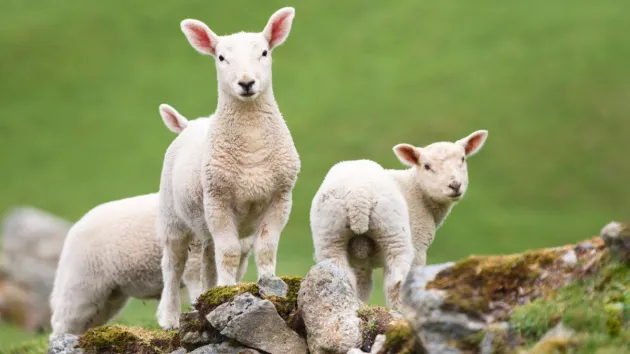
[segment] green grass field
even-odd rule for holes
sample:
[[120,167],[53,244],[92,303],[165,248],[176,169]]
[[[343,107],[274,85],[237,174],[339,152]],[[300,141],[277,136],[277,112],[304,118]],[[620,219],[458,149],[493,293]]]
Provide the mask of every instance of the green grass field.
[[[179,29],[179,21],[190,16],[205,21],[218,35],[242,30],[261,31],[272,12],[285,5],[296,6],[296,17],[289,40],[274,52],[274,91],[302,158],[302,169],[294,193],[294,208],[280,245],[278,274],[303,276],[314,262],[308,219],[311,199],[330,166],[341,160],[368,158],[392,168],[401,167],[390,148],[401,141],[421,145],[438,140],[456,140],[478,129],[488,129],[491,134],[483,150],[468,163],[471,182],[468,194],[444,224],[428,254],[430,263],[452,260],[474,253],[505,253],[575,241],[596,234],[606,221],[627,218],[630,205],[628,149],[630,133],[630,2],[617,0],[495,1],[488,0],[396,1],[242,1],[110,1],[104,2],[3,0],[0,23],[0,213],[17,204],[34,205],[74,220],[99,203],[158,190],[163,153],[174,136],[164,127],[158,113],[158,104],[168,102],[189,118],[211,114],[216,105],[216,79],[213,61],[194,52]],[[133,302],[119,321],[154,325],[154,303]],[[4,325],[0,329],[0,352],[26,336]],[[383,302],[378,288],[373,302]],[[249,269],[248,280],[255,278],[255,269]]]

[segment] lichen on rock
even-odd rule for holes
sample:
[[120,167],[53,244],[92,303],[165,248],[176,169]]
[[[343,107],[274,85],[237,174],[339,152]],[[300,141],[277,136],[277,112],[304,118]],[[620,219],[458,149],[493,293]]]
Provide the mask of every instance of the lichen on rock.
[[[206,292],[199,297],[194,306],[204,317],[221,304],[232,301],[234,297],[245,293],[249,293],[257,297],[263,298],[259,292],[259,286],[255,283],[243,283],[231,286],[218,286]],[[274,304],[278,313],[284,320],[288,319],[296,309],[297,305],[297,297],[303,277],[295,276],[284,276],[280,277],[288,286],[287,296],[283,297],[271,296],[267,298]]]
[[127,327],[119,325],[110,325],[91,329],[79,338],[77,347],[83,350],[85,354],[99,353],[144,354],[157,354],[170,353],[179,347],[179,337],[177,331],[148,330],[137,327]]

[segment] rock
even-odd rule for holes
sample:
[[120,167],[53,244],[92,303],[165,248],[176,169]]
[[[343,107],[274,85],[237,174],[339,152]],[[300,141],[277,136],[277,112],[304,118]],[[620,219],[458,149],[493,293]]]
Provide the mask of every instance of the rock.
[[370,354],[374,354],[379,353],[384,346],[386,338],[386,336],[384,335],[377,335],[374,342],[373,346],[372,346]]
[[509,326],[507,322],[501,322],[501,323],[490,325],[486,331],[480,344],[480,354],[492,354],[503,353],[507,352],[507,348],[508,332]]
[[564,263],[569,266],[573,266],[573,265],[577,264],[578,260],[576,253],[574,250],[570,250],[564,254],[561,258]]
[[187,350],[183,348],[180,348],[170,353],[171,354],[186,354],[187,352]]
[[347,353],[348,354],[366,354],[366,352],[365,352],[360,349],[356,348],[354,348],[350,349]]
[[0,321],[14,324],[22,328],[26,328],[33,327],[39,316],[30,317],[38,314],[29,311],[31,291],[23,285],[15,282],[10,279],[8,273],[0,267]]
[[476,318],[471,318],[468,314],[442,309],[447,294],[443,290],[426,289],[427,281],[423,266],[412,269],[403,285],[402,293],[403,305],[401,309],[404,316],[411,324],[417,336],[426,338],[426,349],[431,353],[459,353],[460,351],[449,343],[477,334],[486,328],[486,323]]
[[560,322],[553,328],[546,333],[541,340],[527,353],[534,354],[548,354],[569,352],[567,351],[576,344],[573,338],[575,334],[574,330],[565,326]]
[[611,251],[611,253],[619,258],[622,262],[630,262],[630,229],[628,226],[618,222],[613,221],[604,227],[601,232],[601,236],[606,245]]
[[180,317],[180,329],[179,331],[180,345],[190,351],[202,346],[210,344],[216,344],[225,341],[226,339],[219,331],[212,327],[198,311],[192,311],[190,312],[182,313]]
[[277,277],[273,276],[264,275],[258,280],[257,284],[259,288],[259,293],[262,297],[266,298],[271,296],[286,297],[288,290],[288,285],[281,279]]
[[312,354],[329,353],[347,353],[350,349],[361,347],[363,341],[361,327],[361,321],[357,314],[362,303],[356,297],[347,275],[331,261],[325,261],[313,266],[303,281],[298,296],[298,308],[302,315],[305,324],[309,349]]
[[75,348],[78,343],[79,338],[77,335],[69,334],[52,335],[49,340],[49,346],[46,354],[81,354],[84,352],[80,349]]
[[49,299],[53,284],[55,272],[63,244],[71,223],[46,212],[30,207],[20,207],[12,210],[5,216],[2,226],[2,237],[0,237],[0,260],[9,280],[15,285],[29,290],[25,299],[28,304],[28,312],[21,317],[28,319],[22,326],[27,330],[31,331],[49,328],[50,317]]
[[244,293],[235,297],[233,301],[221,305],[215,309],[206,317],[213,327],[220,331],[222,335],[233,339],[247,346],[271,353],[307,353],[307,347],[305,342],[298,334],[291,330],[277,312],[273,304],[268,300],[262,300],[248,293]]
[[[207,345],[199,348],[189,353],[192,354],[260,354],[260,352],[256,350],[242,346],[232,344],[228,342],[223,342],[225,343]],[[290,351],[286,353],[291,353]]]

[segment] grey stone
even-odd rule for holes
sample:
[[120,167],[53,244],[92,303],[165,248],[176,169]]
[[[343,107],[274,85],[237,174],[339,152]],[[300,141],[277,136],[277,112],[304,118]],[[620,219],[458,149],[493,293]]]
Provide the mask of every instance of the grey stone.
[[185,354],[187,353],[186,349],[182,348],[180,348],[170,353],[171,354]]
[[192,350],[205,345],[221,343],[227,339],[216,329],[212,327],[198,311],[192,311],[190,312],[182,313],[180,316],[180,329],[179,334],[181,346],[188,350]]
[[507,348],[506,349],[508,334],[509,324],[505,322],[501,322],[499,323],[490,325],[487,329],[480,344],[480,354],[490,354],[501,353],[505,352]]
[[365,354],[367,353],[358,348],[352,348],[345,354]]
[[260,354],[260,352],[256,350],[239,345],[235,345],[228,342],[225,342],[220,344],[212,344],[201,347],[189,353],[192,354]]
[[19,207],[11,210],[5,217],[2,224],[2,235],[0,239],[0,259],[8,280],[15,285],[19,285],[29,289],[26,299],[28,312],[23,317],[28,319],[22,326],[29,331],[48,329],[50,320],[49,298],[51,293],[58,261],[65,238],[72,224],[49,213],[30,207]]
[[288,292],[288,286],[283,280],[278,277],[266,275],[264,275],[258,280],[257,284],[259,288],[259,293],[261,296],[266,298],[272,296],[286,297]]
[[630,227],[621,223],[613,221],[604,227],[601,232],[601,236],[607,247],[610,249],[611,253],[622,261],[626,262],[630,262]]
[[81,349],[75,348],[78,343],[79,336],[71,334],[60,334],[58,335],[52,335],[49,340],[49,344],[47,354],[82,354],[83,352]]
[[347,274],[330,261],[325,261],[313,266],[303,281],[298,296],[298,308],[303,317],[307,333],[307,340],[311,354],[330,353],[347,353],[350,349],[361,347],[362,341],[361,320],[357,317],[357,312],[362,303],[356,297]]
[[411,270],[402,288],[402,303],[401,310],[405,318],[409,321],[419,337],[424,336],[427,349],[429,353],[460,353],[461,351],[447,343],[479,333],[487,327],[486,322],[471,317],[466,314],[442,309],[446,294],[443,290],[426,289],[427,279],[430,278],[422,267],[417,267]]
[[213,327],[220,331],[222,335],[236,340],[244,345],[270,353],[307,353],[307,347],[305,342],[296,332],[292,331],[278,314],[273,304],[268,300],[262,300],[247,293],[235,297],[232,302],[222,304],[214,310],[206,317]]

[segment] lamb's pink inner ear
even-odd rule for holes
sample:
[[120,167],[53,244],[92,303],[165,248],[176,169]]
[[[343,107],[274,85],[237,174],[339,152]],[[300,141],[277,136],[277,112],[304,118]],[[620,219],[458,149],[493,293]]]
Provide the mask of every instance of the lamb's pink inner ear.
[[172,131],[176,133],[180,133],[184,128],[180,122],[180,121],[176,113],[174,112],[169,108],[167,107],[163,107],[165,108],[161,108],[161,114],[164,121],[167,127]]
[[479,132],[474,135],[468,139],[466,143],[465,150],[466,155],[468,155],[476,153],[480,148],[483,144],[487,135],[487,134],[483,132]]
[[190,42],[193,47],[199,51],[205,54],[215,55],[215,49],[217,44],[215,39],[213,39],[206,29],[202,24],[190,21],[191,22],[185,21],[184,25],[185,31]]
[[282,10],[272,16],[271,24],[268,35],[269,45],[271,49],[283,43],[286,39],[290,31],[294,12],[292,9],[285,9],[287,10]]
[[419,157],[419,151],[414,147],[410,145],[406,144],[398,144],[394,149],[397,155],[402,162],[408,165],[418,165]]

